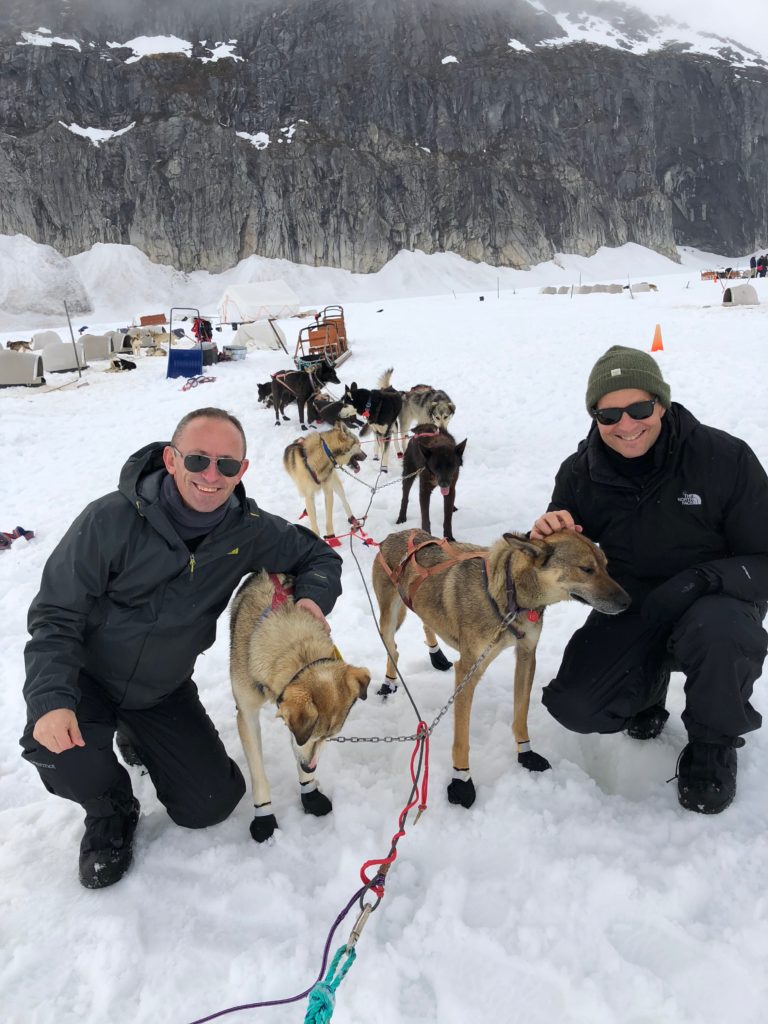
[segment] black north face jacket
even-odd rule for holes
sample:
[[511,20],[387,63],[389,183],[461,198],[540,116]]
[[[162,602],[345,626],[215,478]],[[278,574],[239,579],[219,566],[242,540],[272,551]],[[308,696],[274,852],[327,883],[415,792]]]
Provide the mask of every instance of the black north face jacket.
[[217,622],[242,577],[259,569],[295,575],[295,599],[312,598],[327,614],[340,594],[341,559],[312,533],[259,509],[238,483],[223,522],[207,535],[192,555],[163,512],[159,502],[160,485],[165,474],[162,459],[163,443],[152,444],[133,455],[122,470],[118,490],[91,503],[73,523],[45,564],[40,590],[30,608],[27,625],[32,637],[25,648],[26,674],[24,693],[32,721],[54,708],[76,708],[80,694],[78,682],[81,671],[101,682],[111,698],[127,709],[153,706],[191,676],[197,656],[214,643]]
[[575,453],[563,462],[557,475],[549,511],[567,509],[588,537],[599,544],[608,558],[609,573],[639,602],[651,589],[686,568],[704,565],[719,580],[722,592],[745,601],[760,602],[768,600],[768,478],[756,456],[745,442],[724,432],[701,424],[685,407],[673,402],[665,417],[665,428],[654,446],[654,472],[641,482],[621,476],[612,466],[595,425]]

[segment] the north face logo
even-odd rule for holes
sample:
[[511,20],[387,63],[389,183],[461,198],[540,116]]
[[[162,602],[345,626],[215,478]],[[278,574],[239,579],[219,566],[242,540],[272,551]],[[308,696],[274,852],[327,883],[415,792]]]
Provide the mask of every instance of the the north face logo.
[[677,499],[682,505],[689,506],[698,506],[702,505],[702,499],[698,494],[694,493],[683,492],[682,496]]

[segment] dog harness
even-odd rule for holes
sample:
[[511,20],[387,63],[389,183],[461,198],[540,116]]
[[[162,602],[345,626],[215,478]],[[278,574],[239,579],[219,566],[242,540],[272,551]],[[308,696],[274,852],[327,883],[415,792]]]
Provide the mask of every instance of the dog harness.
[[[514,582],[509,564],[507,570],[507,591],[508,611],[506,616],[502,615],[498,606],[488,590],[488,582],[490,577],[488,561],[485,552],[457,551],[447,539],[430,538],[418,544],[414,544],[414,537],[420,531],[414,530],[408,535],[406,553],[394,569],[390,569],[380,550],[377,556],[378,560],[403,601],[410,610],[414,611],[413,601],[418,590],[425,580],[465,560],[482,559],[488,596],[501,619],[510,618],[507,627],[517,639],[522,639],[524,634],[514,627],[512,621],[520,612],[526,611],[528,620],[532,622],[539,621],[544,609],[525,609],[517,606]],[[432,566],[428,567],[420,565],[415,557],[419,551],[432,545],[439,546],[448,557]],[[416,576],[407,593],[403,583],[406,568],[411,559]]]
[[268,577],[273,586],[273,594],[271,604],[261,612],[256,622],[256,627],[260,626],[261,624],[268,615],[277,609],[289,599],[293,597],[294,592],[293,583],[286,584],[284,574],[272,573],[268,573]]
[[[306,450],[304,446],[304,438],[299,438],[294,441],[290,447],[294,447],[300,453],[307,471],[313,481],[318,487],[321,486],[321,482],[310,466],[308,460]],[[323,446],[327,451],[327,447],[323,441]]]

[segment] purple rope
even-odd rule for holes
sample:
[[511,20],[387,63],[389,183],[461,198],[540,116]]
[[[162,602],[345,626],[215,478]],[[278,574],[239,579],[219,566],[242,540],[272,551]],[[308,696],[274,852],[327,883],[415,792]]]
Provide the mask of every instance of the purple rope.
[[314,986],[323,976],[326,970],[331,942],[338,927],[349,912],[354,903],[368,890],[369,886],[365,884],[352,897],[337,917],[329,932],[325,943],[321,968],[316,980],[306,990],[292,997],[244,1004],[221,1010],[207,1016],[188,1023],[191,1024],[203,1024],[230,1013],[250,1009],[289,1004],[298,1001],[307,997]]

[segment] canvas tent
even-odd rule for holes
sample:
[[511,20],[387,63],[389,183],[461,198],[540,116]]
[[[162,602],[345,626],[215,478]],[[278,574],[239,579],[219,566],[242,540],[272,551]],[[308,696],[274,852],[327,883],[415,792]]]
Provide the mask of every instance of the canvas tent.
[[293,316],[299,312],[299,298],[284,280],[274,280],[247,284],[233,285],[226,289],[219,303],[219,315],[221,323],[249,323],[268,319]]
[[269,349],[276,350],[281,348],[287,352],[285,335],[276,323],[266,320],[258,322],[241,324],[235,334],[231,344],[251,349]]
[[757,293],[753,285],[749,284],[743,284],[725,288],[723,295],[723,305],[755,305],[759,304]]

